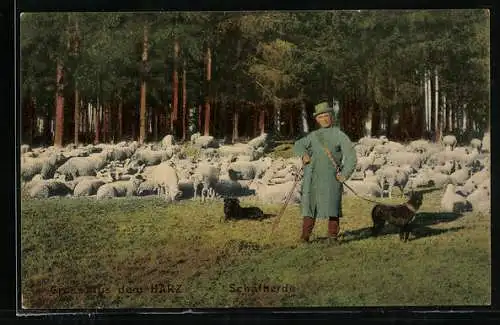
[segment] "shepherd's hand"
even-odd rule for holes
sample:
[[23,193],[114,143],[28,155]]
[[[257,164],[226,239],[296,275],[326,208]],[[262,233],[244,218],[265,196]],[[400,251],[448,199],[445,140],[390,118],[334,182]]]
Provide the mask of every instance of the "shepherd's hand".
[[346,181],[345,177],[343,176],[339,173],[337,173],[336,177],[338,181],[342,183]]
[[311,159],[309,155],[307,153],[303,155],[302,160],[303,164],[306,165],[309,163],[310,163]]

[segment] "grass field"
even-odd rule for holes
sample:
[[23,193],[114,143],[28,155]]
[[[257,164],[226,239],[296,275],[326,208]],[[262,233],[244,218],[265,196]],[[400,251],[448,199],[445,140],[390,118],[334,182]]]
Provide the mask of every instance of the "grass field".
[[[298,206],[289,206],[272,237],[270,233],[275,217],[260,221],[218,222],[222,212],[222,202],[201,203],[188,200],[170,206],[155,198],[129,198],[106,200],[60,198],[44,200],[23,200],[21,217],[22,289],[25,307],[36,308],[222,307],[369,306],[482,305],[490,303],[490,215],[470,214],[459,216],[438,213],[440,191],[425,194],[424,204],[416,221],[418,228],[406,244],[400,242],[395,228],[387,227],[384,235],[378,238],[367,238],[372,204],[353,197],[344,198],[344,217],[341,222],[342,246],[328,246],[322,238],[326,233],[326,221],[317,223],[314,232],[314,241],[309,245],[297,244],[301,226]],[[287,285],[288,292],[237,292],[244,286],[259,285]],[[260,204],[242,200],[242,205],[259,205],[267,213],[276,214],[281,206]]]

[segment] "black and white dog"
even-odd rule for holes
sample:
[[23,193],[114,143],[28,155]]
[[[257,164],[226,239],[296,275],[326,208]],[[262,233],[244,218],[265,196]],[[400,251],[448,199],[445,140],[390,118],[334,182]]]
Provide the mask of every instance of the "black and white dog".
[[261,220],[264,218],[264,214],[262,210],[257,207],[241,207],[240,202],[238,198],[224,198],[224,218],[220,221],[235,220],[247,219],[254,220]]
[[372,221],[373,219],[372,235],[377,236],[387,222],[400,228],[399,238],[404,242],[408,241],[412,226],[411,224],[415,218],[416,212],[421,206],[423,202],[423,196],[422,192],[411,192],[409,200],[406,203],[394,206],[378,204],[372,209]]

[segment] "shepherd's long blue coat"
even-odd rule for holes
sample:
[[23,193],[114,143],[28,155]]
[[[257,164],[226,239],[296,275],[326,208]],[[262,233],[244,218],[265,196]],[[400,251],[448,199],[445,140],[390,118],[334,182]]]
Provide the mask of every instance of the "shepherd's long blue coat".
[[[304,167],[304,173],[302,183],[301,212],[302,216],[308,216],[316,218],[326,218],[335,216],[342,217],[342,208],[341,206],[343,185],[336,178],[336,170],[324,149],[320,141],[328,148],[337,163],[340,163],[342,167],[340,174],[347,179],[351,176],[355,169],[357,162],[356,152],[353,144],[347,135],[335,126],[325,128],[321,128],[310,133],[297,141],[294,146],[294,153],[301,157],[306,153],[311,157],[311,162]],[[320,140],[317,139],[319,134]]]

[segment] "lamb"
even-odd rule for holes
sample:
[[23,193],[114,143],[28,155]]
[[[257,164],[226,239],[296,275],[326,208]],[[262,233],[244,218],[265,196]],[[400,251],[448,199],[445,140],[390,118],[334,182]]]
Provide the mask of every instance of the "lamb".
[[68,180],[74,179],[79,176],[96,176],[97,172],[105,166],[111,157],[111,153],[109,150],[105,150],[98,154],[94,154],[88,157],[73,157],[67,161],[56,170],[57,174],[65,175]]
[[451,184],[448,184],[444,194],[441,201],[441,210],[444,212],[461,213],[466,211],[470,211],[472,207],[465,197],[461,195],[456,193],[455,185]]
[[137,190],[139,186],[145,179],[140,175],[136,175],[129,180],[118,181],[104,184],[97,189],[96,198],[99,199],[119,197],[123,197],[127,196],[128,197],[133,196],[137,194]]
[[182,193],[179,189],[179,180],[177,172],[172,161],[165,161],[154,167],[149,177],[149,181],[157,185],[157,191],[158,195],[164,195],[165,200],[169,202],[177,200],[181,197]]
[[453,151],[455,148],[457,144],[457,140],[455,136],[451,135],[446,135],[448,136],[444,136],[442,140],[442,144],[449,150]]
[[39,181],[30,188],[29,194],[32,198],[36,198],[40,199],[47,198],[55,196],[63,196],[70,195],[71,191],[65,183],[60,181],[52,180],[43,180]]

